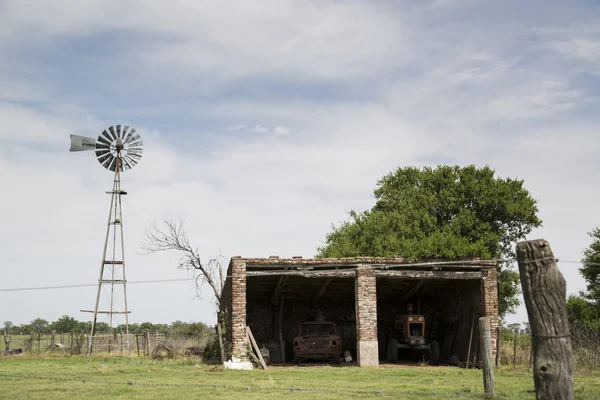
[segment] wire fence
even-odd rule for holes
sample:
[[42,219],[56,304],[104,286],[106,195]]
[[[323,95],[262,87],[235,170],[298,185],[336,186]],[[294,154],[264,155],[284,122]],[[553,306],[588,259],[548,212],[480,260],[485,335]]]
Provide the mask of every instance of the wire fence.
[[[593,328],[581,323],[575,322],[570,322],[571,338],[571,342],[573,354],[572,359],[573,366],[576,372],[580,374],[594,373],[600,370],[600,330]],[[499,363],[501,365],[525,366],[532,369],[533,360],[531,335],[527,332],[516,332],[509,328],[503,328],[500,335]]]
[[[204,356],[207,348],[212,348],[212,344],[216,339],[216,335],[209,332],[196,335],[171,334],[158,332],[146,331],[127,335],[123,333],[116,333],[112,335],[95,335],[92,341],[92,349],[93,353],[138,356],[151,356],[155,358],[171,358],[181,355],[189,355]],[[24,353],[32,355],[41,355],[52,353],[75,355],[86,354],[90,343],[90,335],[80,332],[72,332],[68,333],[19,335],[6,335],[0,342],[0,357]]]

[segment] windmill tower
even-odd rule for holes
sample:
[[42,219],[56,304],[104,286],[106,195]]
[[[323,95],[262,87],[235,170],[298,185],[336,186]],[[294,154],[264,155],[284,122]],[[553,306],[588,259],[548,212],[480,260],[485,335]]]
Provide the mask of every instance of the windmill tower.
[[[111,195],[109,212],[94,310],[82,310],[80,311],[93,313],[93,319],[87,352],[91,355],[95,342],[99,315],[107,317],[109,330],[107,344],[109,355],[115,344],[116,334],[113,326],[119,316],[124,315],[126,342],[126,348],[129,355],[129,347],[128,314],[125,266],[125,257],[123,233],[123,220],[121,202],[121,196],[128,193],[121,189],[121,173],[134,167],[141,160],[143,143],[135,129],[129,130],[129,126],[116,125],[110,127],[99,135],[97,139],[75,135],[71,135],[71,152],[78,151],[94,150],[99,163],[114,174],[112,190],[106,193]],[[120,296],[122,304],[117,307],[117,300]],[[101,302],[101,294],[105,294],[104,298]]]

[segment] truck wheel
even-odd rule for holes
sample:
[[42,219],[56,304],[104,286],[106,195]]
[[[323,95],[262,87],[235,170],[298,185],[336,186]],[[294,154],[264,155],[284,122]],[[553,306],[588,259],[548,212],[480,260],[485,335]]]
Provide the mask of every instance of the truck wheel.
[[440,352],[439,343],[436,341],[432,341],[430,345],[430,349],[429,360],[430,364],[435,366],[439,365],[440,359]]
[[398,359],[398,342],[394,339],[390,339],[388,343],[388,349],[387,347],[388,357],[388,361],[392,363],[397,363]]

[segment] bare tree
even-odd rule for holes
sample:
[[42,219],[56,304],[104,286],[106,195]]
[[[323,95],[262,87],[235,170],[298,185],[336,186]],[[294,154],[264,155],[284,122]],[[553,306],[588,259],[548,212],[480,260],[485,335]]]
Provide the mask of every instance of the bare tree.
[[197,271],[198,275],[196,278],[196,288],[198,296],[200,297],[200,290],[203,284],[208,284],[212,290],[215,297],[218,309],[221,299],[221,293],[225,280],[223,269],[224,265],[224,256],[218,256],[204,263],[201,260],[197,247],[192,246],[185,231],[183,218],[176,219],[171,217],[165,217],[162,222],[163,227],[159,227],[154,221],[145,232],[142,247],[146,254],[169,251],[174,251],[178,253],[177,257],[180,269]]

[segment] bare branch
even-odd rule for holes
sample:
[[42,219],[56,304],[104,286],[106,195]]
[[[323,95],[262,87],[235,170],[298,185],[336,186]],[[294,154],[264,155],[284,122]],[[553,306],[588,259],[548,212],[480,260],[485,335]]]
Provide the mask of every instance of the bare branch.
[[202,285],[206,283],[211,287],[218,306],[221,299],[221,291],[224,284],[224,257],[220,256],[210,259],[205,265],[202,262],[197,248],[192,247],[184,228],[184,218],[176,219],[168,217],[163,219],[162,229],[154,222],[150,224],[149,228],[144,231],[142,249],[146,255],[160,252],[173,251],[177,253],[178,269],[199,271],[196,280],[196,289],[199,297]]

